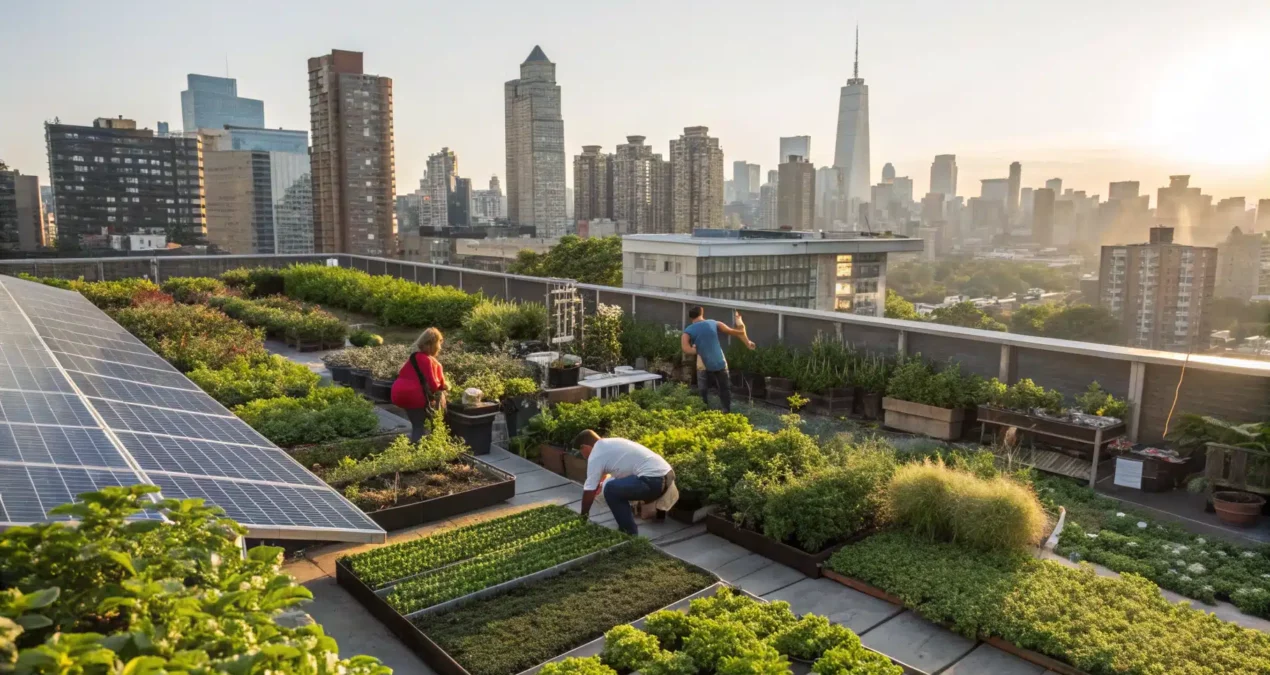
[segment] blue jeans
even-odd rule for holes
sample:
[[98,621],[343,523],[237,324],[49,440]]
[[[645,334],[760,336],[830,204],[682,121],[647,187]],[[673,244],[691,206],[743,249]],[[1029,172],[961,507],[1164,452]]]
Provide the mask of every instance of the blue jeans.
[[629,476],[607,480],[603,486],[603,495],[620,531],[634,536],[638,534],[638,529],[630,502],[635,501],[647,502],[655,500],[662,496],[674,479],[672,472],[666,476],[649,477]]
[[719,396],[722,410],[726,413],[730,413],[731,405],[731,393],[730,374],[728,368],[716,371],[702,370],[697,370],[699,392],[707,409],[709,408],[709,390],[713,385]]

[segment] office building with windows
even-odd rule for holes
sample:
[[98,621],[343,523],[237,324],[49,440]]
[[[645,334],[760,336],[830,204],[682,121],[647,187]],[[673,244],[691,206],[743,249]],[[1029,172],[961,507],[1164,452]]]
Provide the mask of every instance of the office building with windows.
[[671,190],[669,164],[649,146],[644,144],[645,136],[627,136],[627,143],[618,145],[611,159],[613,182],[613,218],[625,233],[666,233],[670,231]]
[[810,146],[811,140],[811,136],[803,135],[805,136],[780,137],[779,145],[780,149],[780,154],[778,165],[788,162],[791,156],[795,156],[802,157],[806,162],[811,162]]
[[612,156],[603,152],[601,146],[595,145],[583,146],[583,154],[573,156],[573,179],[574,219],[578,221],[587,221],[613,218],[613,189]]
[[314,226],[311,167],[308,152],[308,134],[304,131],[232,127],[205,135],[209,139],[204,156],[207,211],[207,241],[235,254],[301,254],[314,252]]
[[57,247],[63,250],[108,248],[111,235],[125,235],[159,228],[165,231],[168,242],[183,245],[202,244],[206,233],[205,200],[201,140],[196,137],[158,137],[149,129],[137,129],[135,121],[122,118],[98,118],[91,126],[45,123],[50,178],[56,207]]
[[505,82],[505,128],[508,217],[513,224],[537,226],[540,230],[557,228],[567,219],[566,158],[561,110],[561,88],[556,81],[556,67],[537,45],[519,67],[520,78]]
[[182,113],[184,130],[190,132],[206,129],[220,129],[227,125],[261,128],[265,126],[263,101],[238,97],[236,79],[194,74],[187,74],[187,90],[181,92]]
[[692,234],[630,235],[623,237],[623,287],[811,309],[832,310],[876,316],[884,315],[886,261],[889,253],[920,252],[924,243],[918,239],[874,237],[836,238],[817,232],[758,230],[699,230]]
[[[720,229],[723,225],[723,151],[717,138],[709,136],[707,126],[685,127],[682,137],[670,140],[671,222],[670,232],[686,234],[700,228]],[[748,180],[758,180],[758,165],[747,165],[745,174]]]
[[45,245],[44,216],[41,199],[41,193],[37,175],[23,175],[15,170],[0,170],[0,251],[8,252],[21,251],[35,251]]

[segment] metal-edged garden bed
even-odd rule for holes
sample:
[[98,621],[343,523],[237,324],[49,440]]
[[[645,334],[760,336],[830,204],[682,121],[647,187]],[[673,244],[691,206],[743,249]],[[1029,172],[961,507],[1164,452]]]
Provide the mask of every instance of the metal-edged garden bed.
[[821,577],[821,564],[830,558],[839,548],[867,536],[868,531],[857,533],[818,552],[811,553],[764,535],[759,532],[738,525],[728,518],[712,512],[705,519],[707,532],[719,536],[752,552],[792,568],[813,579]]
[[486,475],[499,479],[494,483],[447,495],[366,513],[373,520],[387,531],[398,530],[428,523],[488,507],[509,500],[515,495],[516,479],[514,475],[471,455],[464,454],[459,460],[474,466]]

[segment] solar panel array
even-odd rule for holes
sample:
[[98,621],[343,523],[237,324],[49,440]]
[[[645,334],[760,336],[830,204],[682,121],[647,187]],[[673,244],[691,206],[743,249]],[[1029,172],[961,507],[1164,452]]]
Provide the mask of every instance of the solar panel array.
[[165,498],[199,497],[225,510],[227,515],[247,527],[252,537],[341,541],[381,541],[384,531],[355,506],[193,384],[190,380],[77,293],[10,277],[0,277],[0,527],[50,520],[49,508],[71,501],[77,494],[110,486],[154,484]]

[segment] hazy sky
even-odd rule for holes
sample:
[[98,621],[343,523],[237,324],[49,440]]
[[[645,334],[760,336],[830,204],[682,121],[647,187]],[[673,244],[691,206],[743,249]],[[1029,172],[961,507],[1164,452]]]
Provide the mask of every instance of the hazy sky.
[[1005,177],[1010,160],[1022,161],[1025,187],[1062,176],[1065,185],[1105,196],[1110,180],[1139,180],[1150,195],[1173,173],[1191,173],[1193,184],[1218,197],[1270,198],[1270,5],[1266,0],[1026,0],[1009,4],[994,0],[616,1],[334,1],[221,0],[207,3],[0,0],[0,158],[21,171],[48,177],[42,121],[89,124],[94,117],[123,115],[153,129],[159,119],[181,127],[180,96],[187,73],[226,74],[238,79],[240,95],[264,100],[268,126],[309,129],[306,59],[336,48],[365,51],[367,72],[394,78],[397,193],[413,191],[430,154],[447,145],[458,153],[460,172],[482,188],[490,175],[504,173],[503,86],[537,43],[556,64],[563,95],[566,147],[570,157],[590,143],[611,149],[627,135],[645,135],[662,155],[684,126],[706,125],[722,142],[729,179],[733,159],[776,168],[779,135],[812,135],[812,162],[831,164],[839,89],[850,75],[853,26],[861,24],[861,74],[870,88],[873,183],[888,160],[924,194],[933,154],[956,153],[960,167],[959,194],[977,196],[979,178]]

